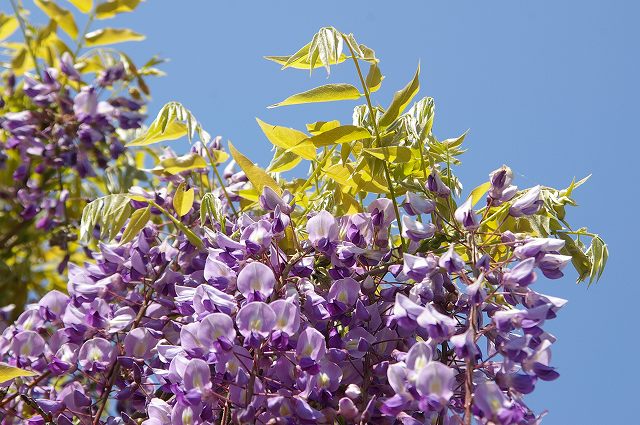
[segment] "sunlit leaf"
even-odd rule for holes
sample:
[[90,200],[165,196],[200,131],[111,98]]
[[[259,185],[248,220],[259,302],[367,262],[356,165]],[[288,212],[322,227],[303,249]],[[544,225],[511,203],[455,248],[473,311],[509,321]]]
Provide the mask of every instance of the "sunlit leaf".
[[[288,68],[303,69],[307,70],[311,69],[311,66],[308,55],[311,42],[292,55],[288,56],[265,56],[264,58],[279,64],[282,65],[282,69]],[[334,65],[342,62],[346,60],[347,56],[342,53],[335,62],[331,62],[330,65]],[[323,67],[323,63],[315,63],[313,68]]]
[[103,28],[104,29],[99,29],[86,34],[85,38],[87,46],[95,46],[112,44],[133,41],[140,41],[145,39],[145,36],[129,29]]
[[472,206],[474,206],[481,199],[482,199],[485,194],[489,189],[491,187],[491,183],[489,182],[485,182],[472,190],[469,196],[472,198]]
[[318,134],[307,139],[307,141],[316,147],[321,147],[351,142],[355,140],[371,139],[372,137],[368,130],[364,128],[352,125],[343,125]]
[[280,102],[269,106],[269,108],[273,108],[281,106],[290,105],[311,103],[326,102],[344,100],[354,100],[360,98],[361,95],[357,88],[349,84],[339,83],[341,84],[329,84],[314,88],[308,91],[292,95]]
[[120,242],[121,245],[129,242],[135,238],[142,230],[151,218],[151,214],[150,207],[141,208],[134,211],[121,237]]
[[271,162],[267,168],[267,171],[275,173],[278,172],[284,172],[289,170],[293,168],[302,161],[302,157],[294,152],[283,149],[279,147],[276,147],[273,158],[272,158]]
[[87,13],[90,12],[93,6],[93,0],[69,0],[70,4],[71,3],[79,10],[83,13]]
[[19,26],[19,23],[15,16],[7,15],[0,13],[0,41],[4,40],[13,34]]
[[99,4],[96,8],[96,18],[101,19],[107,19],[115,16],[120,13],[131,12],[140,4],[142,0],[108,0],[107,2]]
[[382,147],[363,149],[365,153],[381,160],[393,163],[403,163],[411,161],[413,157],[411,149],[407,147],[403,146],[390,146],[386,147]]
[[175,210],[179,217],[183,217],[185,215],[190,211],[193,206],[195,194],[193,187],[185,191],[185,183],[183,182],[177,188],[173,198],[173,206]]
[[183,123],[174,121],[168,124],[164,132],[156,131],[151,131],[151,126],[146,133],[126,145],[129,146],[142,146],[178,139],[187,135],[187,126]]
[[38,374],[34,372],[8,365],[9,364],[0,363],[0,383],[4,382],[9,381],[18,377],[28,377],[37,376]]
[[370,93],[371,92],[376,92],[381,86],[384,76],[382,75],[377,63],[372,63],[366,78],[366,85]]
[[332,129],[341,126],[340,121],[336,120],[330,121],[319,121],[306,125],[307,131],[313,135],[317,135],[318,134]]
[[419,89],[419,81],[420,65],[419,65],[412,80],[402,89],[394,94],[392,101],[390,105],[379,120],[379,127],[388,127],[395,119],[399,117],[402,112],[417,93]]
[[182,172],[197,169],[207,168],[207,164],[204,158],[198,154],[191,152],[191,153],[178,157],[174,157],[163,159],[158,166],[154,167],[151,171],[155,174],[160,175],[164,173],[172,174],[173,175]]
[[285,127],[268,124],[261,120],[256,118],[256,120],[265,135],[273,145],[286,150],[288,149],[303,158],[309,160],[315,159],[316,155],[316,149],[312,146],[301,146],[297,147],[300,143],[308,137],[306,134],[297,130]]
[[71,38],[75,39],[79,33],[72,13],[68,10],[61,7],[51,0],[34,0],[35,4],[48,16],[58,24],[62,30],[66,32]]
[[229,143],[229,149],[232,156],[238,165],[244,172],[258,193],[262,193],[263,188],[267,186],[274,190],[276,193],[281,194],[282,190],[273,178],[236,149],[230,141]]
[[115,237],[131,214],[132,209],[129,196],[124,194],[114,194],[99,198],[87,204],[83,210],[80,227],[80,239],[88,242],[96,225],[100,225],[100,238],[107,237],[110,241]]

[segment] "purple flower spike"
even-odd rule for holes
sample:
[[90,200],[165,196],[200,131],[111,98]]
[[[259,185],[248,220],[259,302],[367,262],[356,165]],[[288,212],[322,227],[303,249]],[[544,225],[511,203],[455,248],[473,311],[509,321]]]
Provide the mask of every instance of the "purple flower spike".
[[276,322],[276,316],[272,308],[263,302],[251,302],[242,307],[239,311],[236,317],[236,323],[240,332],[245,337],[245,345],[255,346],[268,337],[275,326]]
[[511,185],[513,178],[513,174],[511,170],[508,166],[504,165],[502,167],[490,173],[490,188],[488,192],[489,201],[494,205],[498,205],[511,199],[516,193],[518,187]]
[[542,206],[543,202],[541,198],[541,186],[538,185],[530,189],[512,204],[509,210],[510,215],[517,217],[528,215],[532,215],[538,212]]
[[469,197],[461,206],[457,208],[454,214],[455,219],[467,230],[476,230],[479,226],[478,218],[473,210],[472,201],[472,197]]
[[323,210],[308,220],[307,225],[307,230],[310,242],[321,251],[326,253],[331,251],[331,244],[338,239],[338,227],[335,218],[328,212]]
[[415,385],[417,392],[421,395],[420,406],[423,411],[440,411],[448,402],[454,393],[452,391],[455,380],[455,375],[454,370],[440,362],[432,361],[427,364],[418,374]]
[[17,334],[13,339],[11,343],[12,350],[16,356],[26,360],[35,361],[43,353],[45,346],[45,340],[37,333],[30,330],[26,330]]
[[288,339],[296,333],[300,325],[300,317],[299,308],[297,305],[286,300],[281,299],[273,302],[270,305],[276,316],[275,330],[272,334],[272,340],[277,346],[286,347],[288,343]]
[[538,266],[544,275],[546,277],[550,279],[556,279],[560,278],[564,275],[561,270],[565,267],[572,258],[571,256],[562,255],[558,254],[546,254],[538,261]]
[[455,332],[456,320],[437,311],[435,307],[430,302],[426,307],[417,320],[418,324],[427,331],[428,335],[437,342],[441,342],[449,338]]
[[474,398],[474,406],[487,421],[492,421],[496,423],[507,425],[518,423],[518,420],[513,420],[513,413],[514,404],[508,400],[502,391],[495,382],[490,381],[486,381],[477,385]]
[[328,292],[327,299],[331,306],[336,307],[339,312],[344,312],[346,309],[354,306],[359,294],[359,290],[360,286],[358,282],[352,278],[348,277],[349,278],[339,279],[334,282]]
[[407,192],[407,194],[404,202],[402,205],[405,211],[408,215],[415,216],[421,214],[428,214],[434,211],[436,206],[435,202],[420,195],[411,192]]
[[452,336],[450,339],[451,343],[454,347],[457,356],[462,359],[476,359],[480,355],[480,351],[478,346],[474,341],[474,333],[472,328],[468,328],[464,333]]
[[436,229],[435,225],[431,223],[423,223],[413,220],[407,216],[403,216],[402,219],[403,231],[402,236],[410,239],[415,242],[423,241],[421,240],[428,239],[434,236]]
[[435,271],[438,267],[438,263],[436,259],[432,254],[428,254],[427,257],[420,257],[405,253],[404,252],[403,257],[404,262],[403,267],[403,273],[408,277],[416,281],[420,281]]
[[203,392],[212,386],[209,365],[201,359],[196,358],[190,360],[185,369],[184,374],[184,386],[187,391],[194,389]]
[[253,262],[246,265],[240,272],[237,279],[237,289],[250,301],[256,300],[261,301],[265,300],[272,294],[276,281],[273,272],[269,267],[259,262]]
[[371,215],[372,222],[374,226],[382,228],[387,228],[396,218],[393,206],[393,202],[389,199],[385,198],[380,198],[373,201],[368,207],[368,211]]
[[236,336],[236,332],[233,325],[233,320],[227,314],[219,313],[212,313],[204,318],[200,323],[197,333],[198,337],[202,340],[211,341],[211,351],[218,353],[228,351],[232,349]]
[[464,267],[465,263],[460,256],[456,253],[454,249],[453,243],[449,248],[447,252],[440,258],[439,262],[439,266],[446,270],[448,273],[453,273],[461,271]]
[[427,182],[427,186],[428,190],[434,193],[440,197],[447,197],[452,193],[449,187],[445,185],[443,181],[441,180],[440,176],[437,172],[433,171],[428,177]]
[[393,316],[399,327],[407,331],[412,331],[417,325],[417,319],[424,312],[424,307],[420,306],[412,301],[406,296],[400,293],[397,293],[393,311]]
[[115,358],[115,348],[111,342],[102,338],[96,337],[85,342],[80,349],[78,356],[78,361],[80,366],[84,371],[91,372],[101,372],[107,370]]
[[534,271],[535,263],[535,258],[530,258],[520,262],[514,267],[503,275],[502,284],[507,287],[524,286],[528,286],[536,280],[536,275]]
[[151,350],[154,349],[158,341],[158,339],[146,328],[141,327],[133,330],[128,333],[124,340],[125,351],[126,355],[135,358],[148,360],[151,354]]
[[319,331],[312,327],[308,327],[299,336],[296,348],[296,354],[300,361],[300,365],[302,369],[312,374],[318,373],[320,369],[318,363],[324,357],[326,350],[326,342],[324,336]]

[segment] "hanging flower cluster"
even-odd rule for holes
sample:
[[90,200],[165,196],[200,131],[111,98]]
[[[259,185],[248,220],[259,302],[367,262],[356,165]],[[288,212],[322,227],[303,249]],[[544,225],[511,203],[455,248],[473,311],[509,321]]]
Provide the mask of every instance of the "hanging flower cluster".
[[[570,257],[558,254],[564,243],[559,239],[522,237],[507,231],[496,235],[498,242],[488,246],[476,244],[475,232],[482,220],[467,201],[456,210],[454,225],[463,236],[434,251],[422,251],[421,245],[442,235],[438,222],[428,221],[438,196],[445,196],[436,173],[426,194],[407,193],[402,220],[408,248],[402,254],[388,242],[396,220],[391,199],[379,198],[369,204],[366,212],[337,217],[324,210],[307,214],[306,223],[293,223],[291,213],[297,208],[286,192],[281,196],[266,186],[259,198],[261,209],[235,217],[229,212],[223,223],[210,219],[202,224],[191,212],[181,219],[187,225],[207,224],[200,250],[182,236],[174,240],[163,238],[150,224],[131,242],[120,246],[101,244],[92,264],[70,265],[68,295],[54,290],[28,309],[1,335],[0,354],[8,364],[40,373],[36,380],[14,380],[0,404],[4,424],[141,423],[146,425],[236,423],[290,424],[345,423],[461,424],[472,417],[485,424],[536,424],[540,420],[524,403],[523,396],[533,391],[537,382],[557,379],[549,350],[556,338],[543,329],[544,322],[553,318],[566,301],[534,291],[537,277],[559,278]],[[511,216],[532,215],[539,207],[539,187],[516,194],[510,209]],[[511,178],[492,178],[488,204],[503,200]],[[298,248],[290,255],[280,248],[289,229],[305,229],[297,233]],[[40,412],[25,419],[22,415],[32,407]],[[501,251],[500,261],[489,255]]]
[[96,169],[103,169],[124,152],[124,146],[117,129],[126,130],[140,128],[144,116],[141,112],[144,103],[141,99],[117,94],[113,87],[123,83],[129,78],[122,62],[100,72],[91,84],[85,84],[69,53],[65,52],[60,59],[60,69],[51,67],[43,71],[42,77],[27,75],[18,83],[13,75],[8,76],[3,96],[8,99],[15,98],[17,89],[23,92],[28,103],[21,105],[9,105],[9,111],[0,116],[0,126],[6,133],[6,141],[0,144],[0,168],[5,163],[11,153],[15,152],[19,164],[13,172],[14,186],[1,195],[6,199],[17,198],[21,211],[17,212],[25,222],[37,217],[36,228],[47,231],[65,221],[65,204],[70,196],[67,188],[69,171],[73,170],[78,177],[83,178],[96,176]]

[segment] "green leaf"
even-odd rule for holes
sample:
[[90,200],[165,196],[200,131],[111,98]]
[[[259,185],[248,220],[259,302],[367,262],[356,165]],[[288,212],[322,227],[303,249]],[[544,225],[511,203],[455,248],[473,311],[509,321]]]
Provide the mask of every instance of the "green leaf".
[[229,142],[229,149],[232,156],[236,162],[243,171],[258,193],[262,193],[264,187],[267,186],[274,190],[278,195],[282,194],[282,190],[271,176],[252,162],[235,148],[231,142]]
[[69,0],[69,2],[73,4],[78,10],[85,14],[91,11],[91,10],[93,6],[93,0]]
[[185,183],[183,182],[177,188],[173,198],[173,206],[175,210],[179,217],[183,217],[185,215],[190,211],[193,206],[195,194],[193,187],[185,191]]
[[127,146],[143,146],[157,143],[165,141],[175,140],[187,135],[187,129],[186,125],[180,122],[170,122],[167,126],[164,132],[157,131],[151,131],[151,126],[146,133],[127,144]]
[[148,128],[146,132],[131,142],[126,146],[144,146],[164,141],[177,139],[186,135],[191,141],[197,133],[203,143],[208,144],[211,139],[210,135],[203,129],[193,114],[181,104],[177,102],[169,102],[163,106],[155,119]]
[[591,263],[591,269],[589,272],[589,286],[595,281],[598,281],[602,275],[608,259],[608,247],[600,237],[596,235],[592,239],[591,244],[586,254],[590,255]]
[[418,67],[412,80],[401,90],[395,93],[391,103],[380,119],[379,124],[380,127],[388,127],[395,119],[399,117],[402,112],[417,93],[419,89],[419,80],[420,66],[418,63]]
[[18,377],[28,377],[37,376],[38,374],[34,372],[22,369],[2,363],[0,363],[0,383],[12,380]]
[[132,12],[141,2],[143,0],[109,0],[108,2],[102,3],[96,7],[96,19],[106,19],[111,18],[115,16],[120,13]]
[[381,72],[376,62],[370,65],[369,71],[366,78],[366,85],[370,93],[375,92],[380,88],[384,77]]
[[323,132],[327,131],[340,126],[340,121],[336,120],[330,121],[318,121],[310,124],[306,124],[307,131],[309,131],[312,135],[316,135]]
[[202,169],[207,168],[207,164],[204,158],[198,154],[194,152],[178,157],[167,158],[161,161],[159,165],[155,167],[151,170],[154,174],[159,175],[166,173],[173,175],[186,171],[197,169]]
[[382,147],[363,149],[365,153],[381,160],[393,163],[403,163],[410,162],[413,158],[412,152],[410,148],[403,146],[390,146],[386,147]]
[[34,0],[35,4],[50,18],[58,24],[62,30],[66,32],[71,38],[75,39],[78,35],[78,30],[73,15],[70,11],[59,6],[51,0]]
[[147,223],[151,217],[150,207],[145,208],[141,208],[134,211],[121,237],[120,241],[120,245],[130,242],[136,236],[140,233]]
[[4,40],[13,34],[19,26],[19,23],[15,16],[7,15],[0,13],[0,41]]
[[278,103],[272,105],[267,108],[273,108],[281,106],[290,105],[311,103],[336,101],[343,100],[352,100],[359,99],[361,95],[357,88],[352,85],[343,83],[337,84],[329,84],[314,88],[308,91],[295,94]]
[[99,198],[87,204],[84,209],[81,217],[80,234],[81,240],[88,242],[96,225],[100,225],[100,238],[107,237],[109,241],[115,237],[131,214],[132,209],[129,196],[122,194],[114,194]]
[[476,206],[475,205],[485,194],[489,189],[491,185],[491,183],[489,182],[485,182],[472,190],[469,196],[470,197],[472,198],[472,206]]
[[265,135],[273,145],[286,150],[288,149],[292,152],[308,160],[312,160],[316,158],[316,149],[312,146],[297,146],[308,137],[306,134],[297,130],[285,127],[268,124],[256,117],[256,120]]
[[145,36],[129,29],[103,28],[104,29],[99,29],[86,34],[85,37],[86,43],[89,47],[119,43],[131,41],[140,41],[145,39]]
[[[312,43],[310,42],[291,56],[265,56],[264,58],[279,64],[282,65],[282,69],[288,68],[303,69],[308,70],[312,69],[309,59],[309,49]],[[347,59],[347,55],[341,54],[335,62],[331,62],[330,65],[334,65],[343,62]],[[320,67],[325,66],[321,63],[316,63],[313,67],[314,69]]]
[[268,172],[284,172],[289,170],[293,168],[301,162],[302,157],[294,152],[283,149],[277,146],[272,160],[267,169]]
[[364,128],[352,125],[342,125],[344,126],[337,127],[311,137],[306,140],[317,148],[337,144],[347,143],[356,140],[371,139],[372,137],[368,130]]
[[202,227],[206,222],[207,213],[211,218],[212,222],[216,221],[220,224],[222,229],[226,228],[225,227],[226,216],[224,212],[224,207],[220,199],[216,197],[211,193],[207,193],[201,198],[200,205],[201,203],[200,212],[200,223]]
[[328,74],[330,74],[330,65],[338,61],[338,58],[342,55],[343,39],[342,35],[338,30],[333,27],[322,27],[313,38],[309,48],[308,57],[310,64],[310,72],[314,67],[318,60],[325,68]]

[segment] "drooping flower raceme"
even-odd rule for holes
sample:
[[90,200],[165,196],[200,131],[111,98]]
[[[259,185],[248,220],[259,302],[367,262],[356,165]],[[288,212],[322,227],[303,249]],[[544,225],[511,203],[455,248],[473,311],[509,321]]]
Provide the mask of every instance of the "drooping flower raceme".
[[[50,417],[59,424],[89,419],[108,424],[141,419],[146,425],[196,423],[283,423],[333,423],[339,417],[347,423],[428,423],[440,417],[447,423],[460,423],[467,413],[487,424],[534,424],[540,419],[524,405],[523,396],[534,390],[537,381],[557,378],[549,350],[556,338],[542,329],[546,321],[554,318],[565,301],[533,291],[539,274],[556,279],[567,260],[560,252],[563,240],[503,235],[499,259],[490,253],[468,257],[467,240],[445,244],[426,253],[420,250],[421,244],[436,237],[437,226],[426,232],[423,215],[433,211],[425,199],[409,196],[417,205],[404,207],[417,219],[404,217],[409,251],[402,254],[388,242],[384,247],[373,234],[397,222],[388,203],[378,200],[363,214],[339,217],[322,210],[297,227],[306,229],[307,239],[300,232],[301,251],[286,253],[280,246],[287,233],[269,231],[270,242],[262,246],[251,234],[269,229],[285,215],[289,221],[296,208],[284,208],[279,196],[264,190],[261,215],[226,216],[226,227],[218,225],[202,234],[204,246],[198,249],[183,236],[164,241],[151,223],[132,241],[121,246],[101,244],[94,263],[71,267],[68,296],[55,290],[24,312],[16,322],[5,329],[0,340],[0,353],[4,362],[40,373],[39,385],[30,388],[28,382],[11,384],[11,391],[28,392],[42,412],[32,417],[33,424]],[[477,232],[483,223],[468,201],[454,214],[461,231]],[[537,197],[526,192],[515,207],[523,213],[533,213]],[[0,402],[6,413],[23,409],[23,400],[16,398]],[[3,424],[18,423],[5,417]],[[481,339],[490,347],[482,351]]]

